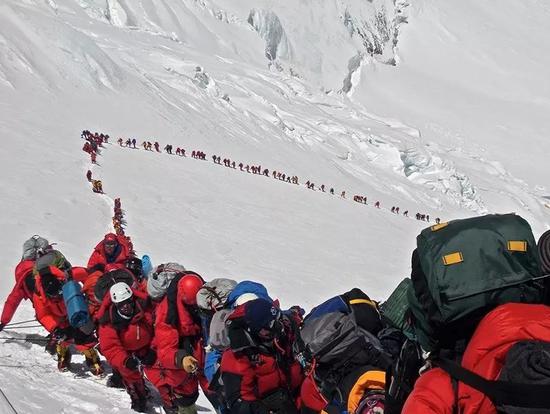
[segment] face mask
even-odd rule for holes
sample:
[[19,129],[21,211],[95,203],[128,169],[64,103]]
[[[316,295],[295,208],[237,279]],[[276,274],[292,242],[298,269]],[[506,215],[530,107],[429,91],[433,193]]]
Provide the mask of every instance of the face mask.
[[126,319],[130,319],[134,314],[135,308],[134,302],[130,299],[130,300],[116,304],[117,311],[119,315]]
[[270,322],[269,327],[263,328],[258,331],[257,335],[261,340],[266,342],[271,341],[281,336],[284,331],[284,327],[280,319],[275,319]]

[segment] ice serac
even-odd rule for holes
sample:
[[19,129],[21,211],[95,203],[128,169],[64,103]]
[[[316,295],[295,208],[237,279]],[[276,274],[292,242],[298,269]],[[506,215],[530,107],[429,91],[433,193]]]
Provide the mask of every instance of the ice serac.
[[347,74],[344,79],[341,92],[352,95],[354,88],[361,81],[361,66],[370,59],[376,62],[393,66],[397,65],[399,61],[398,50],[399,33],[401,25],[408,22],[407,17],[407,8],[409,4],[403,1],[372,0],[358,4],[352,1],[344,2],[345,7],[341,15],[341,19],[349,34],[351,39],[360,43],[357,49],[357,53],[348,60]]
[[270,62],[275,62],[278,58],[286,60],[291,60],[291,47],[284,29],[278,16],[272,10],[256,9],[252,9],[249,14],[247,21],[258,33],[265,41],[265,55]]
[[356,38],[362,43],[362,52],[377,59],[380,62],[392,65],[397,64],[396,49],[398,43],[399,31],[401,25],[407,22],[406,10],[408,6],[407,2],[392,0],[374,0],[367,2],[357,2],[353,1],[343,2],[345,8],[341,16],[341,20],[352,38]]
[[400,157],[403,164],[403,172],[408,179],[414,182],[421,184],[432,191],[445,194],[448,198],[457,204],[473,211],[479,214],[484,214],[488,211],[481,198],[479,193],[467,175],[457,170],[456,166],[452,162],[444,160],[439,156],[431,154],[428,150],[424,149],[419,146],[404,148],[400,153]]

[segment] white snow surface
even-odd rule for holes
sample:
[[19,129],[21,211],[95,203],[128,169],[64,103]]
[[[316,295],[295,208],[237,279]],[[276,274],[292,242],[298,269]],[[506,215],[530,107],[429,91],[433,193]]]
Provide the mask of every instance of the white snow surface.
[[[35,233],[46,237],[60,248],[74,265],[84,265],[96,243],[111,229],[113,198],[121,197],[130,235],[139,254],[150,254],[154,262],[178,261],[209,279],[217,277],[259,280],[287,307],[297,303],[308,309],[329,297],[358,285],[375,300],[383,300],[410,270],[410,256],[418,233],[427,223],[390,213],[391,205],[445,220],[492,212],[517,212],[532,224],[536,237],[550,227],[550,187],[548,180],[550,85],[547,81],[550,6],[542,0],[463,1],[315,0],[294,1],[246,0],[3,0],[0,4],[0,228],[1,270],[0,301],[10,292],[22,242]],[[128,395],[105,387],[101,381],[58,373],[53,360],[37,345],[0,340],[0,387],[19,413],[130,413]],[[82,128],[111,134],[111,140],[92,169],[95,177],[102,179],[106,196],[92,193],[84,175],[90,164],[79,137]],[[117,137],[144,139],[206,152],[207,161],[121,148],[115,142]],[[300,187],[213,164],[211,154],[299,176]],[[347,193],[347,199],[304,188],[306,179]],[[13,321],[33,317],[29,302],[21,305]],[[369,196],[367,206],[350,201],[354,194]],[[0,394],[0,413],[10,411]],[[1,333],[0,337],[21,335],[22,330]],[[383,204],[379,211],[372,206],[377,199]],[[26,331],[46,334],[40,327]],[[202,396],[198,404],[209,407]]]

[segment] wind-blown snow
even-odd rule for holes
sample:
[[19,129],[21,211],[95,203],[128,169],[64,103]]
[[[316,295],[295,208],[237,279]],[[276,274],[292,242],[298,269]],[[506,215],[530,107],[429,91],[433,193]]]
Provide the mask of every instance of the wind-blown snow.
[[[5,0],[0,3],[0,183],[2,300],[10,291],[23,240],[38,232],[56,243],[74,265],[84,265],[93,247],[110,228],[113,198],[120,195],[137,252],[150,254],[155,262],[179,261],[209,278],[225,276],[260,280],[287,306],[298,302],[308,308],[344,290],[358,285],[375,299],[383,299],[409,270],[409,260],[418,232],[427,224],[390,213],[391,206],[448,219],[490,212],[517,212],[531,222],[537,236],[550,226],[547,156],[550,96],[547,79],[549,9],[543,1],[512,2],[397,2],[386,0],[269,1],[265,0],[134,0]],[[39,346],[0,342],[0,387],[20,412],[130,412],[128,396],[91,381],[57,373],[54,363]],[[108,146],[93,169],[94,176],[103,180],[106,196],[93,195],[84,176],[90,164],[78,135],[84,128],[109,133],[113,143],[119,135],[193,149],[276,170],[347,193],[347,199],[188,158]],[[28,302],[17,313],[14,321],[33,317]],[[349,200],[356,194],[368,196],[367,207]],[[376,199],[382,201],[382,210],[372,207]]]

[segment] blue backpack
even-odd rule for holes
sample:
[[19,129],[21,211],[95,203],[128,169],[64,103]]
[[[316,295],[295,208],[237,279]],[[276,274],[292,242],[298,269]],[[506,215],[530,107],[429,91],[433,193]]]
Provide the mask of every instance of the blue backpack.
[[238,283],[228,297],[226,307],[231,308],[235,307],[235,302],[239,296],[248,293],[254,294],[260,298],[273,302],[273,299],[269,295],[264,285],[260,283],[251,281],[243,281]]

